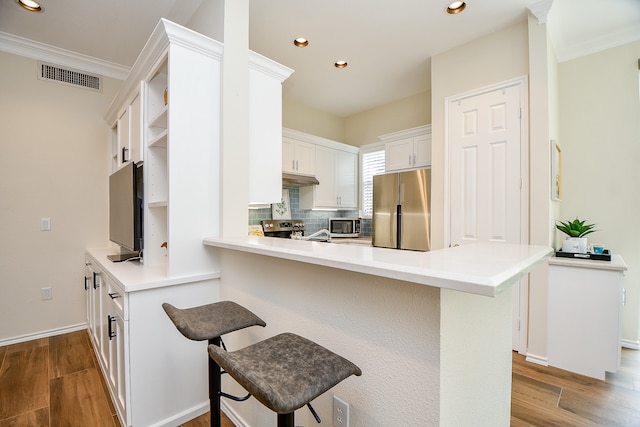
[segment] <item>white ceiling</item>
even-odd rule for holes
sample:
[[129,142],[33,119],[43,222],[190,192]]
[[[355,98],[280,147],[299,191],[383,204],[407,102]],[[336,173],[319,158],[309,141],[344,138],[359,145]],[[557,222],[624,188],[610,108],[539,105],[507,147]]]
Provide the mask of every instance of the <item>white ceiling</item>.
[[[552,4],[548,22],[553,43],[560,61],[640,39],[640,0],[467,0],[467,9],[459,15],[446,15],[447,0],[250,0],[250,48],[295,70],[284,86],[285,96],[318,109],[343,117],[428,90],[430,86],[430,60],[432,56],[525,19],[528,7],[545,10]],[[122,65],[131,66],[161,16],[184,25],[203,2],[220,0],[40,0],[46,10],[42,13],[29,13],[17,6],[14,0],[0,0],[0,31]],[[309,39],[310,45],[303,49],[294,46],[291,41],[300,35]],[[349,62],[347,69],[336,69],[332,64],[341,58]]]

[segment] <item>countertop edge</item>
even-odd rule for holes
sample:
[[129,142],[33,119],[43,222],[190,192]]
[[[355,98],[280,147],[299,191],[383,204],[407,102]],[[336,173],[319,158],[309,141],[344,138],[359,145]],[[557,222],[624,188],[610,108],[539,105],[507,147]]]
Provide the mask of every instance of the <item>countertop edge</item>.
[[621,271],[622,272],[626,271],[628,268],[622,256],[617,254],[612,254],[611,261],[593,260],[589,259],[571,258],[558,257],[554,256],[549,258],[549,265],[573,267],[578,267],[603,270]]
[[167,276],[165,266],[145,266],[140,263],[125,263],[127,262],[115,263],[111,261],[106,257],[113,252],[111,250],[99,248],[88,248],[85,253],[96,262],[107,275],[111,277],[123,291],[128,293],[178,285],[183,284],[221,278],[221,271],[214,271],[187,275],[171,276]]
[[[398,251],[393,249],[376,248],[357,245],[336,245],[342,248],[350,248],[345,250],[335,248],[328,254],[326,243],[296,241],[289,243],[284,239],[274,239],[280,242],[261,240],[266,238],[250,236],[230,238],[208,237],[203,240],[204,245],[312,264],[409,282],[446,289],[460,291],[484,296],[495,297],[529,272],[533,266],[543,261],[553,253],[553,249],[539,246],[529,246],[536,249],[535,253],[522,257],[518,261],[496,274],[490,276],[484,275],[471,276],[467,274],[435,269],[396,263],[392,261],[380,261],[379,257],[387,255],[396,257],[404,252],[407,258],[414,260],[442,254],[446,251],[456,251],[452,248],[429,252]],[[379,259],[373,260],[371,255],[377,255]],[[469,246],[465,251],[472,251]]]

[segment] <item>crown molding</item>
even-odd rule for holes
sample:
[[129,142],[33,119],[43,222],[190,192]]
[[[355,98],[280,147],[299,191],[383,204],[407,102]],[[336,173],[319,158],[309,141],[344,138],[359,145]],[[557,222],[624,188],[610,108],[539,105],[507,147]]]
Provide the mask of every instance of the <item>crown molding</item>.
[[590,38],[559,48],[556,47],[556,54],[558,62],[563,62],[582,57],[620,46],[640,40],[640,22],[635,24],[620,28],[614,32],[600,36]]
[[74,52],[31,40],[0,31],[0,50],[21,56],[52,63],[87,72],[99,74],[120,80],[125,80],[129,72],[130,68],[125,66]]
[[547,18],[551,8],[553,4],[553,0],[543,0],[528,6],[528,10],[537,18],[539,25],[547,23]]

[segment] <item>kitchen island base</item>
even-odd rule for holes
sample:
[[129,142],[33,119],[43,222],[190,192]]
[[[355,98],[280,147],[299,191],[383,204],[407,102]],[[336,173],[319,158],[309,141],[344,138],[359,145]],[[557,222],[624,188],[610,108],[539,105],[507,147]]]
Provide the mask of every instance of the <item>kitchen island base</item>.
[[[347,264],[352,261],[354,270],[365,269],[363,265],[375,258],[403,257],[398,250],[308,242],[272,243],[280,248],[271,257],[258,239],[236,245],[227,239],[204,240],[215,247],[221,267],[221,298],[235,301],[258,311],[269,326],[250,338],[232,336],[230,344],[237,349],[281,332],[291,332],[307,337],[350,360],[362,369],[364,375],[347,379],[312,402],[322,419],[331,419],[333,394],[350,404],[350,422],[352,427],[380,427],[394,425],[433,425],[446,426],[477,425],[508,426],[510,421],[511,361],[511,286],[494,285],[502,289],[493,297],[382,276],[376,273],[394,275],[371,268],[372,273],[349,270]],[[229,401],[227,407],[243,421],[243,426],[266,427],[274,425],[275,417],[259,404],[250,401],[239,404]],[[517,280],[522,274],[551,253],[551,248],[539,251],[531,262],[505,281]],[[313,425],[315,421],[304,408],[295,415],[299,424]],[[226,377],[224,388],[233,392],[242,392],[238,385]],[[331,256],[343,260],[331,267]],[[288,260],[282,251],[285,246],[291,250]],[[453,251],[454,255],[464,257],[462,251]],[[467,277],[462,269],[457,278]],[[246,243],[246,252],[240,247]]]

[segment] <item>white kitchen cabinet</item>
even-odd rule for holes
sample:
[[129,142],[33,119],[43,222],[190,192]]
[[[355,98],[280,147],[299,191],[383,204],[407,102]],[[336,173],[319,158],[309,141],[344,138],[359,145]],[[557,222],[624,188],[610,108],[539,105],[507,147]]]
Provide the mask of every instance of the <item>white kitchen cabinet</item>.
[[424,168],[431,166],[431,125],[427,125],[388,134],[379,137],[381,141],[385,143],[385,168],[387,172]]
[[306,175],[315,175],[316,171],[316,148],[314,144],[294,139],[289,137],[283,136],[282,141],[282,168],[284,172]]
[[300,208],[305,209],[331,209],[346,210],[357,209],[357,184],[358,180],[357,169],[357,148],[339,144],[340,150],[326,145],[316,145],[316,177],[319,182],[317,186],[300,187]]
[[623,299],[623,278],[627,267],[620,255],[612,255],[612,261],[584,260],[554,257],[549,259],[548,310],[548,364],[565,370],[600,379],[605,379],[605,372],[615,372],[620,368],[621,348],[621,322]]
[[140,89],[138,85],[131,99],[127,100],[117,115],[117,119],[113,128],[112,157],[111,171],[113,172],[118,169],[123,165],[132,161],[136,163],[143,160],[143,147],[141,147],[141,142],[142,118],[141,113],[142,109],[141,102]]
[[196,342],[185,339],[176,329],[162,308],[162,302],[168,302],[179,307],[189,307],[219,301],[219,272],[168,278],[162,268],[148,268],[137,262],[112,262],[106,257],[113,252],[108,249],[91,249],[86,252],[86,263],[96,274],[98,287],[85,286],[86,292],[91,293],[96,289],[104,295],[101,300],[88,298],[87,311],[101,311],[103,322],[89,323],[89,331],[96,354],[119,418],[123,426],[169,425],[179,425],[206,412],[208,408],[206,342]]
[[274,203],[281,201],[282,191],[282,185],[281,176],[283,167],[282,104],[282,82],[294,71],[256,53],[250,51],[249,60],[249,115],[250,121],[249,134],[249,203]]
[[316,177],[321,184],[311,187],[303,187],[300,191],[300,206],[304,209],[322,208],[357,209],[357,154],[338,150],[322,146],[316,146]]

